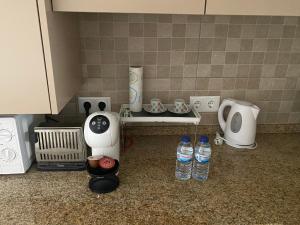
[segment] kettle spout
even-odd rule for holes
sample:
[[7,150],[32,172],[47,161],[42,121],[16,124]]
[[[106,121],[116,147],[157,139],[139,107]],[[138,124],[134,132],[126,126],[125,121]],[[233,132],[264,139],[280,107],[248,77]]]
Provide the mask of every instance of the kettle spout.
[[260,110],[257,106],[253,106],[252,108],[251,106],[251,110],[253,115],[255,119],[256,120]]

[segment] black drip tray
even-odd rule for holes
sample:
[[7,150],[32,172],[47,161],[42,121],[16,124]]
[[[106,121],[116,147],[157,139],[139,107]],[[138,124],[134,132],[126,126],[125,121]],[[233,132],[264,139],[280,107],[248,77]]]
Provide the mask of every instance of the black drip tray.
[[86,162],[44,162],[40,163],[37,163],[37,169],[43,171],[76,171],[85,170],[86,168]]

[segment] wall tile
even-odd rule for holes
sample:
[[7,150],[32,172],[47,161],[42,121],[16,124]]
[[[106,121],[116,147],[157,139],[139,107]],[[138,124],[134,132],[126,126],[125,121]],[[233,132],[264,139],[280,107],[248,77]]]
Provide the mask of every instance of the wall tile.
[[252,51],[253,45],[253,39],[241,39],[241,43],[240,50],[243,51]]
[[228,37],[231,38],[239,38],[241,35],[241,25],[229,25],[228,30]]
[[143,37],[144,33],[144,30],[143,23],[130,23],[129,26],[129,36],[134,37]]
[[267,47],[267,40],[265,39],[254,39],[253,42],[253,51],[260,52],[266,51]]
[[102,24],[102,21],[99,25],[99,35],[103,37],[106,36],[111,36],[109,37],[113,36],[114,26],[114,24],[109,22],[103,22]]
[[197,78],[196,81],[196,90],[208,90],[208,88],[209,78]]
[[250,64],[251,62],[252,52],[241,52],[240,54],[239,52],[238,60],[238,64]]
[[171,65],[183,65],[184,63],[184,55],[185,57],[184,51],[172,51],[171,54]]
[[185,48],[185,39],[183,38],[172,38],[172,50],[184,50]]
[[[198,42],[199,44],[199,51],[211,51],[213,47],[213,38],[200,38]],[[193,49],[196,50],[198,49]]]
[[147,51],[157,51],[157,38],[144,38],[144,50]]
[[[157,69],[156,67],[158,66],[154,65],[146,65],[148,66],[144,66],[144,78],[155,78],[157,73]],[[125,72],[126,76],[128,76],[128,69],[127,67]]]
[[[185,50],[188,51],[198,51],[199,47],[199,39],[197,38],[186,38],[185,41]],[[210,42],[206,41],[207,45],[211,45],[207,48],[207,50],[211,50],[212,46],[212,40],[213,42],[212,38]],[[200,42],[201,44],[201,40],[200,38]]]
[[211,58],[211,64],[225,64],[225,52],[213,52]]
[[249,76],[250,66],[248,65],[238,65],[237,74],[238,77],[247,77]]
[[284,20],[284,17],[278,16],[272,16],[271,19],[271,24],[283,24]]
[[198,57],[198,52],[185,52],[185,59],[184,64],[197,64],[197,59],[198,59],[197,55]]
[[264,58],[264,52],[254,52],[252,53],[251,64],[263,64]]
[[115,50],[121,50],[125,51],[128,50],[128,38],[115,38],[114,41]]
[[235,82],[236,82],[235,78],[223,78],[222,90],[233,90],[235,87]]
[[124,51],[117,51],[116,50],[115,55],[116,64],[129,64],[129,57],[128,52]]
[[226,51],[240,51],[241,45],[241,40],[236,38],[229,38],[228,40],[227,38],[226,47]]
[[171,90],[181,90],[182,88],[182,78],[171,78],[170,81],[171,82],[170,86]]
[[241,36],[243,38],[254,38],[256,34],[256,26],[254,25],[242,25]]
[[158,52],[157,55],[157,64],[160,65],[170,65],[170,52]]
[[247,87],[248,79],[246,78],[238,78],[236,79],[235,88],[238,89],[246,89]]
[[225,51],[226,46],[226,42],[227,43],[225,38],[214,38],[213,43],[213,51]]
[[157,78],[169,78],[170,76],[170,66],[157,66]]
[[163,15],[159,15],[158,21],[161,23],[171,23],[172,21],[172,15],[162,14]]
[[223,77],[236,77],[237,75],[237,69],[238,69],[237,65],[231,64],[226,64],[228,65],[224,65],[223,72]]
[[211,68],[211,77],[222,77],[223,75],[223,67],[225,66],[221,65],[212,65]]
[[281,25],[270,25],[269,28],[268,37],[271,38],[280,38],[282,36],[283,30],[283,26]]
[[260,80],[261,79],[255,78],[249,78],[248,81],[247,88],[250,89],[257,89],[259,88]]
[[171,50],[171,38],[158,38],[158,51],[167,51]]
[[268,35],[269,26],[267,25],[258,25],[256,26],[256,30],[255,37],[258,38],[266,38]]
[[264,64],[276,64],[278,56],[278,53],[276,52],[267,52],[266,54],[265,52]]
[[82,20],[84,21],[80,21],[80,36],[83,37],[97,37],[99,34],[99,26],[97,21],[88,21]]
[[[295,52],[299,52],[300,50],[300,38],[296,38],[298,39],[293,39],[292,47],[292,51]],[[288,40],[290,40],[289,38]],[[300,29],[300,26],[299,27]]]
[[211,31],[211,35],[210,35],[211,37],[214,36],[218,38],[226,38],[228,35],[228,25],[226,24],[216,24],[214,28],[215,29],[213,34],[213,31]]
[[272,17],[268,16],[260,16],[258,17],[257,18],[257,24],[269,24],[271,21]]
[[215,35],[215,25],[213,24],[201,24],[201,28],[200,33],[202,37],[214,37]]
[[209,80],[208,89],[211,90],[221,90],[222,88],[222,83],[223,79],[221,78],[210,78]]
[[284,26],[283,27],[283,33],[282,37],[285,38],[293,38],[295,36],[296,26],[292,25],[286,25]]
[[197,75],[197,64],[192,64],[194,65],[184,65],[183,70],[183,77],[196,77]]
[[115,37],[128,37],[129,35],[129,24],[125,22],[116,22],[118,23],[114,23],[113,29],[113,33]]
[[239,54],[236,52],[226,52],[225,61],[226,64],[237,64],[238,60],[238,58]]
[[292,47],[293,41],[293,39],[280,39],[279,51],[290,51]]
[[185,37],[186,31],[186,25],[184,24],[173,24],[173,29],[172,36],[175,37]]
[[279,48],[280,39],[268,39],[267,42],[267,51],[277,51]]
[[147,37],[157,37],[157,24],[155,23],[145,23],[144,26],[144,36]]
[[174,65],[176,66],[171,66],[170,71],[170,76],[173,77],[183,77],[183,66],[181,65]]
[[192,37],[197,38],[199,37],[200,29],[200,25],[198,24],[186,24],[186,37]]
[[275,77],[285,77],[286,73],[287,73],[288,65],[276,65],[275,72]]
[[186,78],[182,80],[182,90],[195,90],[195,83],[196,79],[194,78]]
[[198,64],[197,76],[200,77],[209,77],[211,73],[211,65],[207,64]]
[[157,53],[155,52],[145,52],[144,55],[144,65],[156,65],[157,63]]

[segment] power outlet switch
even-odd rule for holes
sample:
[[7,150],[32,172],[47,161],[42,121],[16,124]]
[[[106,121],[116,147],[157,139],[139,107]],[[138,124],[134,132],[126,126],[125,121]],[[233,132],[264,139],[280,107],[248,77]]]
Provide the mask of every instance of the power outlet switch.
[[190,96],[190,105],[198,112],[217,112],[219,108],[220,102],[220,96]]

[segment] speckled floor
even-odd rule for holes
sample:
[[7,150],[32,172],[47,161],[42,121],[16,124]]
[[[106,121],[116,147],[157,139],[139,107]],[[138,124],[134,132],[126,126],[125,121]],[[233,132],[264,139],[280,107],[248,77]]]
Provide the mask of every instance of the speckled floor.
[[226,146],[219,147],[213,146],[213,152],[210,176],[207,182],[199,183],[193,180],[181,182],[174,179],[177,136],[144,136],[135,137],[133,147],[121,154],[120,186],[115,192],[98,197],[87,188],[88,177],[86,172],[39,172],[33,167],[26,175],[18,175],[0,176],[0,224],[6,225],[29,224],[66,224],[70,225],[81,224],[144,224],[182,224],[186,225],[191,224],[300,224],[300,133],[295,134],[259,134],[257,140],[259,145],[257,149],[239,152]]

